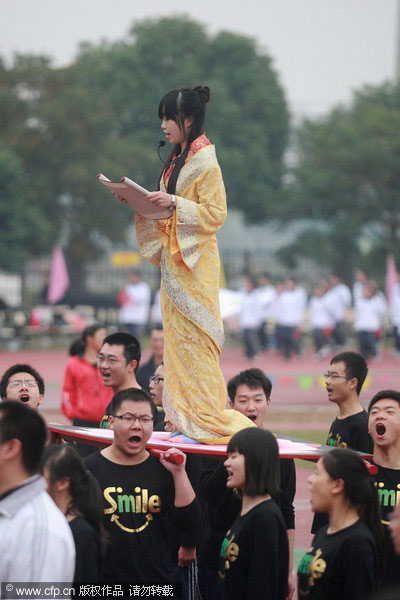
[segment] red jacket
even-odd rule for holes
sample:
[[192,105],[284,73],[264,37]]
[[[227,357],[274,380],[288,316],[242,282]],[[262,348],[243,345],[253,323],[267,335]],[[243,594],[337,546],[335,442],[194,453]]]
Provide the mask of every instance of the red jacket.
[[84,420],[100,422],[113,395],[112,388],[104,386],[98,369],[85,359],[78,356],[74,356],[69,359],[66,367],[62,389],[61,410],[68,418],[72,420],[76,418]]

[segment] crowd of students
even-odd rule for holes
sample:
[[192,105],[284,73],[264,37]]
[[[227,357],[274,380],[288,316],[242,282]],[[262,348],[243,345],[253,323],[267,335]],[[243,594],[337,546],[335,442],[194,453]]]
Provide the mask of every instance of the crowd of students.
[[[1,376],[0,389],[0,582],[45,581],[147,584],[180,583],[176,597],[236,600],[263,598],[285,600],[293,597],[295,586],[292,573],[295,521],[296,472],[293,459],[280,459],[275,436],[268,431],[268,411],[271,400],[272,381],[257,367],[242,371],[227,383],[228,406],[249,418],[257,426],[241,430],[230,439],[225,461],[182,453],[174,448],[153,457],[145,447],[154,429],[174,429],[172,424],[163,420],[162,393],[164,370],[161,351],[153,353],[148,395],[139,383],[140,343],[129,333],[115,333],[102,339],[105,332],[95,326],[82,335],[67,365],[61,407],[73,422],[106,426],[114,431],[113,443],[102,450],[91,448],[91,453],[66,443],[49,445],[40,409],[46,386],[40,374],[29,365],[13,365]],[[324,453],[308,480],[314,519],[310,546],[300,563],[297,582],[298,598],[360,600],[379,598],[392,586],[400,592],[400,391],[382,390],[371,399],[366,413],[358,398],[369,368],[361,354],[345,351],[332,357],[325,373],[327,399],[338,406],[338,415],[331,425],[326,442],[332,449]],[[356,450],[372,456],[373,475]]]
[[[273,349],[287,359],[300,354],[303,334],[310,332],[316,359],[324,358],[338,348],[345,346],[348,333],[352,332],[357,341],[359,351],[366,360],[379,357],[381,342],[385,331],[393,333],[393,345],[396,356],[400,356],[400,281],[395,283],[388,299],[375,283],[360,269],[356,274],[352,290],[336,275],[332,274],[328,279],[319,281],[309,295],[303,286],[290,277],[273,284],[268,275],[264,274],[257,278],[245,274],[241,290],[235,295],[239,325],[242,335],[245,355],[251,361],[258,353]],[[161,316],[158,292],[151,305],[151,294],[149,285],[140,279],[139,274],[135,272],[118,296],[121,305],[120,324],[128,332],[138,336],[149,326],[161,325]]]
[[245,275],[242,296],[240,320],[246,357],[250,360],[259,352],[264,352],[270,348],[274,348],[287,359],[300,353],[302,335],[306,330],[311,333],[316,358],[323,358],[332,353],[335,348],[345,347],[347,332],[351,327],[358,343],[359,351],[367,360],[378,357],[384,330],[393,330],[394,346],[397,356],[400,351],[400,280],[394,285],[389,299],[380,291],[375,281],[369,280],[363,271],[357,271],[352,291],[337,275],[331,275],[328,280],[319,281],[308,298],[303,287],[290,278],[273,285],[266,274],[256,279]]

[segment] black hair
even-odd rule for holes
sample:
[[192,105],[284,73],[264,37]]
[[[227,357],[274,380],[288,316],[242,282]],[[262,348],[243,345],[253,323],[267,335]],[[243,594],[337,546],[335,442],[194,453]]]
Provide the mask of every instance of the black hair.
[[280,468],[278,444],[274,435],[269,431],[255,427],[251,427],[240,430],[232,437],[227,447],[227,453],[237,452],[245,457],[245,474],[246,478],[245,487],[243,491],[243,495],[253,496],[269,494],[276,495],[280,490]]
[[267,401],[270,397],[272,388],[272,384],[270,380],[261,369],[256,368],[252,368],[240,372],[240,373],[235,376],[228,382],[227,387],[228,395],[232,403],[234,403],[236,392],[239,385],[245,384],[251,389],[263,388]]
[[152,416],[154,417],[156,410],[154,403],[151,397],[145,390],[134,388],[128,388],[128,389],[117,392],[113,397],[111,401],[110,411],[112,416],[115,416],[121,405],[123,401],[143,402],[147,402],[151,408]]
[[122,332],[117,332],[107,336],[103,341],[103,347],[106,343],[110,345],[124,346],[123,355],[125,359],[127,364],[134,360],[137,362],[135,373],[139,365],[141,357],[141,349],[140,344],[136,337],[130,334]]
[[0,404],[0,443],[6,442],[16,438],[21,441],[21,457],[22,465],[29,475],[37,473],[41,457],[47,438],[47,431],[45,423],[43,419],[38,412],[29,407],[18,402],[4,402]]
[[368,414],[370,414],[372,408],[377,402],[381,400],[386,399],[397,401],[400,406],[400,393],[399,391],[391,390],[383,390],[378,392],[377,392],[371,400],[368,407]]
[[70,356],[78,356],[82,357],[86,350],[87,337],[93,337],[98,330],[104,328],[104,326],[98,323],[97,324],[93,324],[85,328],[79,338],[73,341],[69,349]]
[[1,379],[0,384],[0,395],[3,400],[6,399],[6,390],[10,379],[14,374],[19,373],[29,373],[35,380],[38,386],[39,391],[40,395],[44,396],[45,390],[45,384],[43,379],[41,376],[34,368],[27,364],[15,364],[6,370]]
[[380,557],[382,570],[383,561],[382,559],[384,550],[383,531],[381,523],[379,498],[377,490],[373,479],[368,470],[365,462],[361,456],[356,452],[352,450],[343,448],[337,448],[328,452],[322,456],[322,462],[325,469],[330,477],[335,480],[343,480],[345,497],[352,507],[357,509],[358,514],[360,518],[369,528],[373,535],[376,544],[378,557]]
[[[184,164],[190,149],[190,144],[204,132],[205,106],[208,102],[210,98],[210,89],[206,86],[197,86],[192,89],[188,87],[175,89],[167,93],[160,102],[158,110],[159,119],[165,117],[176,122],[182,132],[184,129],[184,119],[192,117],[193,121],[189,131],[185,149],[181,154],[181,144],[175,144],[167,160],[167,165],[174,163],[174,167],[168,182],[167,189],[168,193],[174,194],[176,190],[176,184],[180,171]],[[158,189],[160,189],[160,183],[165,167],[160,175],[158,183]]]
[[71,445],[52,445],[45,447],[40,464],[40,470],[42,475],[45,467],[49,470],[50,483],[54,484],[61,479],[68,478],[70,482],[69,491],[72,498],[66,512],[66,516],[76,513],[81,514],[94,528],[99,533],[99,538],[104,540],[103,517],[103,510],[104,510],[102,493],[98,481],[85,467],[80,455]]
[[345,371],[346,375],[349,379],[356,378],[357,380],[357,395],[359,395],[368,372],[368,367],[364,358],[358,353],[350,351],[345,351],[334,356],[331,360],[330,365],[335,364],[342,361],[345,365]]

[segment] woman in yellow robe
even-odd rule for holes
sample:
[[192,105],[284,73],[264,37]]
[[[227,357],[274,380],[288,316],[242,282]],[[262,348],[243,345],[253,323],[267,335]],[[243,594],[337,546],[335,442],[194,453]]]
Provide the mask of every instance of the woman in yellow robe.
[[203,133],[205,106],[209,99],[209,87],[175,89],[162,99],[159,109],[163,132],[174,147],[159,182],[159,191],[151,193],[148,198],[158,206],[171,209],[172,217],[162,221],[147,220],[136,213],[136,230],[140,251],[143,257],[156,265],[161,265],[161,307],[165,337],[164,350],[165,379],[164,383],[163,406],[167,417],[177,429],[189,437],[208,444],[226,443],[237,430],[255,425],[238,411],[225,409],[227,397],[226,386],[219,364],[219,357],[224,341],[223,327],[220,315],[219,300],[220,262],[215,234],[225,221],[227,209],[224,185],[214,148]]

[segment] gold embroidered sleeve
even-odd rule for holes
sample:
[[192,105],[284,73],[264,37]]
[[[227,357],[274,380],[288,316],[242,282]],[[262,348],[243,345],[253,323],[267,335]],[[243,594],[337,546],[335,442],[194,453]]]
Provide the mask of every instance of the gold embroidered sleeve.
[[174,220],[176,240],[180,251],[180,257],[188,269],[193,270],[197,264],[205,244],[223,224],[227,214],[225,190],[220,169],[218,164],[200,174],[194,182],[193,200],[178,196],[177,201],[176,214]]
[[159,266],[161,261],[162,246],[158,232],[157,221],[144,218],[139,213],[135,213],[135,224],[138,243],[140,252],[143,257],[154,265]]

